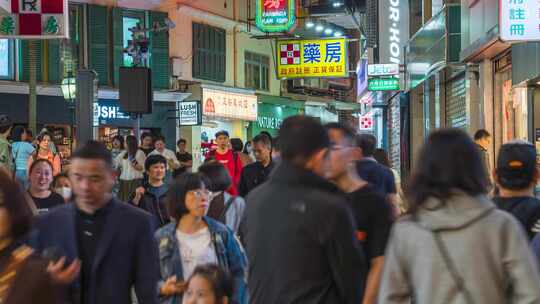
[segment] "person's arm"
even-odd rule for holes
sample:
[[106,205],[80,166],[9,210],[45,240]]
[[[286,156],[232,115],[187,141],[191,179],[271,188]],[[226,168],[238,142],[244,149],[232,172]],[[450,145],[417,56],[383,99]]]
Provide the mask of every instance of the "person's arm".
[[344,205],[337,204],[332,210],[327,210],[325,216],[328,220],[328,225],[324,225],[320,227],[326,253],[331,269],[332,276],[339,293],[341,299],[348,304],[356,304],[361,303],[367,266],[364,255],[356,238],[354,228],[356,224],[352,218],[349,209]]
[[135,261],[135,266],[136,264],[134,283],[135,290],[139,304],[158,304],[158,284],[160,276],[159,270],[160,270],[159,260],[158,245],[154,237],[155,225],[149,215],[139,227],[137,233]]
[[56,154],[53,160],[53,175],[55,176],[61,173],[61,158],[59,154]]
[[27,164],[27,168],[28,176],[30,175],[30,169],[33,163],[34,159],[33,155],[29,155],[31,156],[28,158]]
[[380,281],[381,280],[384,263],[384,256],[380,256],[372,259],[370,262],[371,263],[369,272],[367,280],[366,288],[362,304],[375,304],[377,300],[377,296],[379,291]]
[[391,235],[387,251],[386,251],[382,276],[380,283],[379,292],[377,300],[377,304],[407,304],[411,303],[411,299],[413,292],[409,284],[406,272],[406,266],[403,262],[399,254],[405,252],[405,250],[399,250],[399,237],[396,237],[399,227],[394,226]]
[[504,266],[505,276],[507,278],[512,291],[509,298],[509,302],[518,304],[533,303],[540,303],[540,289],[538,285],[540,281],[540,275],[538,270],[538,266],[532,252],[529,247],[529,243],[525,234],[517,220],[508,215],[508,220],[505,227],[500,230],[504,232],[501,240],[506,244],[502,247],[504,250],[502,264]]
[[247,287],[247,280],[246,276],[248,264],[246,255],[240,243],[231,230],[227,228],[228,233],[227,234],[226,246],[228,263],[229,263],[229,271],[234,280],[235,291],[232,299],[231,303],[244,304],[248,304]]

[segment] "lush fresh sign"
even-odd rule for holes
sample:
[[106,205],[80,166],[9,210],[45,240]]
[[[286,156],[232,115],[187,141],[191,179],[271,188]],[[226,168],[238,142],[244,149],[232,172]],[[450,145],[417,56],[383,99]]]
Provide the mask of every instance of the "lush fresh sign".
[[277,53],[278,62],[277,75],[279,79],[292,78],[319,77],[348,77],[347,56],[347,45],[345,37],[335,39],[299,40],[283,40],[277,42]]
[[511,41],[540,40],[540,2],[529,0],[500,0],[500,16],[499,29],[502,40]]
[[185,102],[180,102],[179,107],[179,126],[187,126],[202,125],[202,113],[201,109],[200,102],[196,101],[183,101]]
[[291,30],[296,23],[295,8],[295,0],[256,0],[256,25],[262,32],[282,32]]
[[371,91],[393,91],[398,90],[400,89],[399,78],[393,77],[390,77],[386,78],[370,78],[368,81],[368,90]]

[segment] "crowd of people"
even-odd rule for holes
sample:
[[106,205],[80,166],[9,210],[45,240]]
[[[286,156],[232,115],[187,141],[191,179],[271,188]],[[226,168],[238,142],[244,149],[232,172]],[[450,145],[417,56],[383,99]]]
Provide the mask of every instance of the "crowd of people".
[[195,168],[185,140],[179,139],[176,152],[166,148],[165,139],[145,132],[139,139],[134,136],[115,137],[111,149],[96,140],[85,143],[72,153],[69,168],[62,168],[48,134],[40,133],[36,147],[29,143],[24,128],[13,128],[8,117],[0,115],[0,303],[152,304],[157,303],[229,304],[322,303],[445,303],[540,303],[540,235],[540,201],[534,196],[539,177],[535,146],[522,140],[506,143],[498,150],[495,168],[490,172],[487,151],[491,136],[483,129],[472,138],[458,129],[433,131],[417,156],[414,169],[404,186],[372,134],[360,134],[341,122],[324,125],[309,116],[295,116],[285,119],[276,138],[263,131],[245,145],[222,130],[215,135],[215,148],[206,155],[203,164]]

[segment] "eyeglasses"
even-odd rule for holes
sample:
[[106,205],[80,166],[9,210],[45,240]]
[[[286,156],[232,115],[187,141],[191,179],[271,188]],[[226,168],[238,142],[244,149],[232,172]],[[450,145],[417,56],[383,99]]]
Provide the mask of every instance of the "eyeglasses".
[[211,192],[207,190],[195,190],[188,192],[192,194],[198,199],[207,198],[208,198],[212,196],[212,192]]

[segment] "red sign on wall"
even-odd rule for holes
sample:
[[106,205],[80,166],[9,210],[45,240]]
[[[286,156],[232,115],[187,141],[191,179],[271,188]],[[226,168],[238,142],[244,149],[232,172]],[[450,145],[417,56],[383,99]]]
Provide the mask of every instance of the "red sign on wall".
[[0,12],[0,38],[47,39],[52,39],[69,38],[68,23],[68,4],[67,0],[11,0],[11,12],[3,11]]

